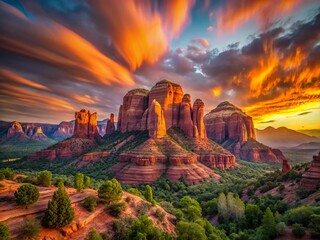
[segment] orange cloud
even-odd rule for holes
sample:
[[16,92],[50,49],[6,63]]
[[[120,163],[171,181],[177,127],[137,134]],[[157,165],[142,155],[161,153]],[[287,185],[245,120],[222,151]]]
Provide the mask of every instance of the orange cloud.
[[213,96],[217,97],[220,96],[221,92],[222,92],[222,88],[220,87],[216,87],[212,89],[212,92]]
[[253,19],[257,21],[260,27],[264,28],[268,26],[276,17],[282,16],[295,8],[300,5],[304,1],[300,0],[280,0],[276,2],[267,0],[230,0],[218,10],[217,15],[217,23],[218,31],[221,32],[227,30],[231,31],[235,31],[238,27],[248,22]]
[[7,82],[11,84],[20,84],[24,86],[30,87],[42,90],[49,90],[48,87],[41,84],[39,84],[24,78],[20,76],[15,73],[5,69],[0,69],[0,80],[4,81],[2,82]]
[[[15,19],[16,13],[12,10],[5,13],[11,15],[12,19],[5,18],[3,24],[6,24],[5,34],[0,35],[1,48],[13,52],[54,65],[66,71],[73,71],[75,77],[84,78],[86,82],[99,83],[105,85],[110,85],[114,83],[124,85],[133,85],[133,80],[130,72],[122,66],[105,55],[89,42],[74,32],[56,22],[47,20],[45,24],[33,21],[23,18]],[[14,8],[2,2],[1,6],[5,5],[7,9]],[[19,24],[13,23],[12,18],[19,22]],[[10,29],[12,24],[15,24],[12,28],[14,32]],[[32,35],[32,39],[27,37]]]
[[170,39],[178,37],[181,30],[187,22],[190,10],[195,1],[191,0],[164,1],[164,6],[162,12],[156,10],[151,1],[126,1],[126,4],[117,0],[110,0],[107,5],[104,0],[93,0],[94,6],[96,12],[95,16],[98,24],[110,37],[117,51],[133,71],[140,67],[143,62],[154,63],[167,51]]

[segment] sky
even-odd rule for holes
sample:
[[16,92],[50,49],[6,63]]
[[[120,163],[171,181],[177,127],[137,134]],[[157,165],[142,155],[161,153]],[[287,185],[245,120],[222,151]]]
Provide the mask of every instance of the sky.
[[191,94],[193,101],[198,98],[204,100],[206,113],[210,111],[223,101],[228,101],[241,108],[249,115],[253,117],[256,128],[262,129],[268,126],[279,127],[283,126],[293,129],[320,129],[320,0],[207,0],[203,1],[187,0],[139,0],[133,1],[105,0],[7,0],[0,3],[0,120],[9,121],[55,123],[73,119],[74,112],[84,108],[98,113],[98,120],[107,119],[112,112],[117,116],[124,95],[130,90],[136,88],[144,88],[149,89],[164,78],[180,84],[185,92]]

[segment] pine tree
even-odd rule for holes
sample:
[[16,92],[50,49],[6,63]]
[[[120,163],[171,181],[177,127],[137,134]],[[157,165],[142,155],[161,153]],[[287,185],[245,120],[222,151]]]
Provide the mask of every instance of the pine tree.
[[74,177],[74,188],[76,188],[79,193],[83,188],[84,184],[84,175],[81,173],[76,173]]
[[43,219],[42,220],[42,225],[46,227],[50,227],[57,228],[62,227],[68,224],[73,220],[74,216],[74,210],[71,205],[71,202],[65,189],[63,184],[59,184],[58,189],[58,190],[54,192],[52,199],[52,200],[49,201],[47,210],[45,211],[45,215]]
[[275,237],[277,233],[276,228],[276,223],[272,212],[269,207],[268,207],[265,212],[262,219],[262,224],[261,224],[264,235],[270,237],[268,238],[272,238]]

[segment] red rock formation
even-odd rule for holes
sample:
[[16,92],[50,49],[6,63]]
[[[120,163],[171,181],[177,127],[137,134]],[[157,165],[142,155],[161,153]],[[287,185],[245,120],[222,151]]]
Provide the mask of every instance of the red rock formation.
[[193,108],[193,119],[194,133],[194,137],[204,139],[202,138],[206,138],[206,131],[204,123],[204,104],[201,99],[197,99],[194,103]]
[[223,102],[204,117],[205,125],[208,138],[213,140],[220,144],[239,158],[251,161],[276,162],[282,161],[286,159],[280,150],[268,147],[256,141],[256,137],[253,122],[251,117],[246,115],[242,110],[227,102]]
[[149,109],[148,118],[148,124],[149,136],[153,138],[160,138],[165,136],[166,134],[166,127],[165,122],[164,113],[162,109],[160,104],[154,99]]
[[74,161],[70,164],[68,165],[73,166],[74,166],[77,168],[79,168],[91,166],[96,162],[99,161],[104,158],[108,157],[110,154],[110,152],[104,151],[100,152],[90,152],[83,155]]
[[215,140],[216,142],[221,143],[227,140],[235,140],[241,142],[241,143],[246,141],[250,138],[256,139],[253,122],[251,117],[246,115],[242,110],[236,107],[228,102],[222,102],[214,109],[204,117],[205,124],[207,132],[207,136],[211,139]]
[[73,137],[75,138],[94,139],[100,139],[101,137],[98,132],[97,127],[97,113],[92,113],[92,114],[87,110],[83,109],[79,112],[75,112],[75,121]]
[[114,114],[112,112],[110,115],[110,118],[107,123],[106,128],[106,136],[109,136],[115,132],[114,118]]
[[178,126],[179,116],[179,107],[183,97],[183,91],[180,85],[171,82],[167,80],[163,80],[159,82],[151,89],[149,96],[149,104],[147,105],[151,106],[153,100],[156,99],[160,104],[164,112],[166,128],[168,129],[174,126]]
[[315,190],[320,183],[320,151],[318,155],[319,156],[313,156],[313,159],[309,168],[302,176],[301,183],[300,187],[303,188],[310,190]]
[[33,140],[40,141],[47,141],[48,139],[48,138],[43,132],[41,127],[36,127],[33,129],[33,133],[30,138]]
[[284,159],[282,162],[282,174],[286,174],[289,170],[290,172],[291,166],[288,162],[287,159]]
[[179,122],[178,127],[183,131],[185,135],[189,137],[193,137],[194,136],[193,123],[192,119],[192,115],[191,98],[189,94],[185,94],[180,105]]
[[144,113],[148,106],[148,97],[149,91],[148,91],[144,89],[135,89],[130,91],[124,96],[123,100],[123,104],[119,111],[119,116],[118,129],[122,132],[138,130],[140,130],[141,126],[141,120]]
[[94,140],[81,138],[69,138],[50,147],[46,149],[40,151],[28,156],[26,160],[34,160],[41,159],[51,161],[51,160],[60,159],[68,159],[72,157],[79,156],[85,152],[86,152],[96,145],[96,143]]
[[2,131],[3,133],[0,138],[0,143],[15,143],[29,141],[30,139],[24,132],[22,127],[20,123],[16,121],[7,124],[2,127],[3,129]]

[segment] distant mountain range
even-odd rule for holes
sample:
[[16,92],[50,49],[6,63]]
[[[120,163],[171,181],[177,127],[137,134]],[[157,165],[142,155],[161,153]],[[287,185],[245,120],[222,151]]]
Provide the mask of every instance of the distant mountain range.
[[[288,148],[297,147],[302,144],[305,144],[313,142],[314,143],[319,143],[320,139],[316,137],[312,136],[284,127],[275,128],[273,127],[268,127],[262,130],[256,129],[256,132],[257,140],[269,146],[276,148]],[[311,144],[311,146],[315,146],[313,145]]]
[[[64,121],[59,124],[33,123],[21,123],[16,121],[12,122],[0,121],[0,144],[12,144],[30,142],[43,142],[51,140],[61,141],[72,136],[74,129],[74,120],[72,121]],[[101,136],[105,135],[106,126],[108,119],[103,120],[98,122],[98,131]]]

